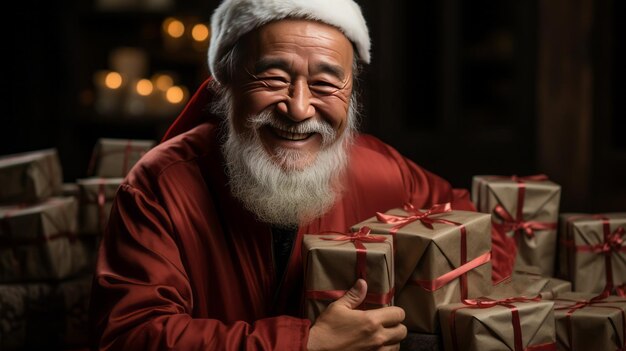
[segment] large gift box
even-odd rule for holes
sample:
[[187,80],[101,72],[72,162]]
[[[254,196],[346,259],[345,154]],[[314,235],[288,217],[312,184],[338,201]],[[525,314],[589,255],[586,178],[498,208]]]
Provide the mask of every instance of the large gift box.
[[573,286],[573,290],[578,292],[599,293],[606,289],[611,290],[615,287],[626,283],[626,213],[610,213],[601,215],[569,214],[562,214],[561,219],[561,238],[559,266],[561,276],[571,281]]
[[79,210],[80,219],[79,223],[81,233],[93,235],[99,235],[103,233],[108,220],[112,204],[118,189],[124,178],[87,178],[85,179],[79,179],[77,183],[80,189],[80,212]]
[[440,307],[439,311],[445,351],[500,351],[504,350],[519,351],[540,351],[556,350],[555,343],[555,329],[553,309],[554,303],[536,298],[513,297],[499,300],[484,299],[472,300],[466,300],[462,303],[451,304]]
[[368,228],[362,228],[356,232],[341,234],[324,233],[304,235],[302,249],[305,277],[305,315],[314,322],[318,315],[323,312],[330,303],[342,296],[354,285],[358,278],[366,279],[368,290],[364,303],[361,307],[366,309],[392,305],[394,290],[393,246],[391,236],[370,235]]
[[92,176],[110,178],[125,177],[133,166],[143,155],[155,145],[155,141],[149,140],[115,139],[102,138],[98,140],[93,152],[88,173]]
[[53,197],[40,204],[28,207],[16,206],[0,207],[0,282],[55,280],[65,278],[89,268],[90,256],[94,254],[81,242],[77,238],[77,201],[73,198]]
[[[535,266],[540,268],[543,275],[553,277],[556,258],[557,226],[561,189],[559,185],[550,181],[543,175],[527,177],[483,176],[474,176],[472,187],[472,199],[480,212],[491,213],[493,222],[494,234],[506,239],[510,244],[511,250],[503,254],[515,255],[515,261],[527,266]],[[513,267],[507,267],[508,272],[512,272]],[[504,272],[505,276],[511,275]]]
[[17,350],[53,350],[58,331],[54,327],[54,322],[59,316],[51,309],[53,305],[53,288],[50,284],[0,284],[0,350],[10,351]]
[[452,211],[449,204],[442,204],[425,211],[416,210],[407,204],[404,209],[394,209],[360,223],[356,227],[367,226],[376,234],[380,233],[393,234],[395,248],[396,296],[395,304],[405,309],[406,315],[404,323],[410,331],[425,333],[434,333],[438,332],[437,306],[461,301],[463,298],[485,296],[492,289],[490,255],[491,246],[490,231],[490,215],[482,213],[463,211]]
[[11,155],[0,157],[0,204],[15,204],[34,203],[45,199],[51,196],[60,194],[62,182],[62,172],[58,156],[55,149],[43,150]]
[[554,309],[558,350],[571,351],[606,350],[626,350],[626,297],[610,296],[606,294],[599,295],[584,293],[569,293],[561,295],[556,299]]

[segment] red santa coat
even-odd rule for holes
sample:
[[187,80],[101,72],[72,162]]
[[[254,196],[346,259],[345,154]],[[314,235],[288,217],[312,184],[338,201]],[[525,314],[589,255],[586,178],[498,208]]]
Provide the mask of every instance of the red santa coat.
[[374,215],[409,202],[420,209],[436,203],[451,202],[456,209],[473,209],[466,192],[453,190],[446,181],[424,170],[373,136],[359,135],[349,151],[350,159],[342,196],[328,213],[308,224],[300,226],[282,282],[277,281],[273,259],[271,231],[268,225],[260,222],[230,195],[219,143],[219,121],[203,112],[208,93],[203,86],[168,134],[179,134],[147,153],[133,169],[119,189],[111,214],[109,224],[100,249],[93,287],[91,316],[94,329],[94,347],[105,350],[306,350],[310,322],[299,317],[302,303],[303,268],[300,253],[303,234],[324,231],[346,231],[350,226]]

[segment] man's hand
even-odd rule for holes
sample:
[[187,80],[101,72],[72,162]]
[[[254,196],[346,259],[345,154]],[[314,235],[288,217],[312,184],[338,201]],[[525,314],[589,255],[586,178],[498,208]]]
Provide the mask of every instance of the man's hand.
[[368,311],[355,310],[363,301],[367,292],[367,283],[360,278],[351,289],[344,296],[332,303],[317,319],[310,330],[307,347],[309,351],[330,350],[398,350],[400,341],[405,338],[407,331],[405,326],[401,323],[405,317],[404,310],[398,307],[386,307]]

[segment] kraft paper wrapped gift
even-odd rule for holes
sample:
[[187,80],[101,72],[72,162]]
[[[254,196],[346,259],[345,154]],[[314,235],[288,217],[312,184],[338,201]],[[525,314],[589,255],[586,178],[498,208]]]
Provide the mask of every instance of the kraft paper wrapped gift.
[[360,223],[353,228],[367,226],[376,234],[383,233],[394,233],[396,285],[396,295],[395,304],[403,308],[407,314],[404,323],[410,331],[422,333],[437,333],[439,325],[437,319],[437,306],[461,301],[462,298],[484,296],[491,292],[492,286],[490,256],[491,245],[490,228],[490,215],[482,213],[463,211],[452,211],[449,204],[442,204],[425,211],[419,211],[408,205],[403,209],[394,209]]
[[571,351],[606,350],[626,350],[626,297],[612,296],[583,293],[565,293],[554,300],[555,304],[554,309],[558,350]]
[[143,155],[155,145],[155,141],[149,140],[115,139],[102,138],[98,140],[93,152],[88,173],[97,177],[112,178],[125,177],[131,169]]
[[532,273],[516,271],[511,278],[496,285],[492,293],[487,296],[491,298],[502,298],[512,296],[540,296],[544,299],[552,299],[557,297],[563,293],[572,292],[571,282],[551,277],[546,277]]
[[55,320],[59,317],[51,308],[53,304],[53,288],[50,284],[0,284],[0,350],[8,351],[19,350],[53,350],[58,331],[53,328]]
[[43,150],[4,156],[0,157],[0,204],[16,204],[33,203],[41,201],[51,196],[60,194],[62,182],[62,171],[56,149]]
[[369,235],[366,227],[356,232],[343,234],[310,234],[304,235],[302,247],[302,254],[304,266],[306,299],[305,306],[305,314],[313,322],[322,313],[331,302],[344,295],[360,277],[366,280],[368,287],[368,292],[362,308],[368,309],[392,305],[394,290],[393,245],[391,236]]
[[515,246],[511,253],[516,255],[516,261],[528,266],[535,266],[540,268],[543,275],[548,276],[554,276],[554,267],[556,259],[557,227],[561,189],[559,185],[550,181],[543,175],[524,177],[484,176],[474,176],[472,187],[472,199],[480,212],[491,213],[494,229],[511,239],[511,243]]
[[572,282],[573,290],[578,292],[601,293],[606,287],[610,290],[615,287],[626,283],[626,213],[610,213],[593,215],[577,214],[562,214],[561,219],[561,239],[559,257],[560,276]]
[[28,207],[10,206],[0,208],[0,282],[55,280],[65,278],[82,271],[89,266],[91,253],[84,244],[77,239],[77,201],[73,198],[53,197],[40,204]]
[[554,302],[520,297],[497,300],[482,299],[478,300],[468,300],[464,303],[458,303],[441,306],[439,312],[445,351],[501,351],[505,350],[518,351],[542,351],[555,350],[555,329],[553,309]]
[[108,220],[112,204],[118,189],[124,178],[87,178],[85,179],[80,179],[76,182],[80,188],[80,209],[79,213],[80,217],[79,224],[81,233],[92,235],[101,235],[103,232]]

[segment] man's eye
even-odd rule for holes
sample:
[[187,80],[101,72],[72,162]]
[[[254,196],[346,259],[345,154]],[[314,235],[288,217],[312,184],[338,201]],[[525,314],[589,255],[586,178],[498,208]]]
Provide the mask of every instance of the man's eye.
[[262,80],[272,83],[288,83],[288,81],[285,77],[277,76],[272,76],[268,77],[263,77]]

